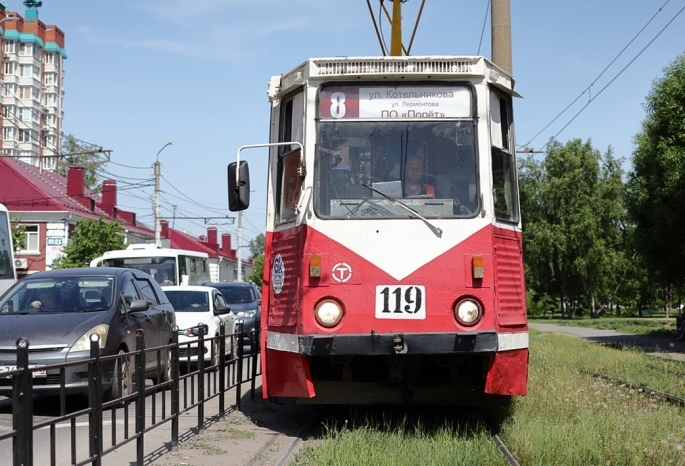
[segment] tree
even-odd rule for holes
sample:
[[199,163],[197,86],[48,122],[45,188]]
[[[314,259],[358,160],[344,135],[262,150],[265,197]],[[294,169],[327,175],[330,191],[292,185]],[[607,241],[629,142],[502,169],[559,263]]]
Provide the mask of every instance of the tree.
[[74,232],[68,245],[64,247],[63,256],[51,264],[52,269],[59,268],[85,267],[89,266],[91,260],[101,256],[105,251],[113,250],[124,249],[125,245],[125,233],[119,222],[110,222],[105,220],[103,216],[97,220],[91,219],[81,219],[77,221]]
[[[603,157],[587,142],[576,139],[564,144],[554,141],[550,142],[544,161],[538,162],[530,157],[519,162],[519,169],[526,275],[526,280],[541,298],[557,296],[562,310],[566,303],[585,303],[595,317],[601,312],[601,303],[610,298],[626,267],[624,236],[625,215],[622,202],[623,185],[621,179],[620,161],[613,158],[611,148]],[[572,318],[577,306],[572,304],[567,314]]]
[[262,232],[249,242],[249,247],[251,254],[250,258],[253,259],[257,258],[260,254],[264,254],[265,250],[265,236]]
[[101,188],[97,179],[97,172],[106,161],[101,159],[98,154],[101,148],[93,146],[89,144],[80,142],[72,133],[63,138],[62,143],[61,152],[66,155],[63,157],[56,171],[60,175],[66,176],[67,171],[70,164],[79,164],[84,166],[85,170],[84,185],[88,188],[93,190],[99,192]]
[[265,258],[264,254],[260,254],[254,259],[252,271],[248,278],[248,279],[256,284],[260,287],[262,286],[263,282],[264,262]]
[[626,200],[628,211],[636,226],[635,239],[636,250],[644,259],[646,267],[661,284],[681,286],[685,280],[685,243],[682,238],[685,227],[685,123],[685,55],[681,55],[672,63],[664,69],[664,76],[654,82],[645,104],[646,114],[641,130],[635,137],[636,147],[633,154],[633,170],[629,175],[626,192]]
[[11,222],[12,240],[15,253],[16,251],[22,250],[26,248],[26,238],[25,234],[26,232],[26,228],[20,224],[14,219],[12,219]]

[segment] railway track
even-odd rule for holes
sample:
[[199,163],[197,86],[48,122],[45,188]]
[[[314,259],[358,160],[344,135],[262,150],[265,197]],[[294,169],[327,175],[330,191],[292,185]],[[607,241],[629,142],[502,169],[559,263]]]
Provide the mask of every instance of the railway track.
[[[293,456],[301,442],[305,440],[309,437],[315,427],[321,419],[321,413],[315,413],[305,422],[298,435],[291,441],[286,450],[278,461],[275,466],[286,466]],[[507,462],[509,466],[520,466],[519,462],[510,451],[491,425],[484,418],[483,422],[487,427],[490,434],[499,451]]]
[[685,407],[685,399],[680,398],[640,384],[634,383],[599,373],[588,371],[581,369],[580,372],[610,381],[614,383],[627,386],[628,388],[641,390],[645,392],[658,397],[669,403],[677,405],[681,407]]

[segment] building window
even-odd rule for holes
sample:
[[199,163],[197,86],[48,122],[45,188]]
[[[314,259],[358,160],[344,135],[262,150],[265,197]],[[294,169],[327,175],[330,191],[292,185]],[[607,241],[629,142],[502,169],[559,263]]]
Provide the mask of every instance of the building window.
[[33,96],[32,87],[19,86],[19,98],[24,99],[31,99]]
[[17,85],[13,84],[4,83],[3,85],[3,89],[2,94],[4,97],[14,97],[16,93],[16,86]]
[[44,157],[43,160],[43,168],[49,170],[53,170],[57,167],[56,166],[57,157]]
[[55,114],[47,114],[45,117],[45,125],[52,128],[56,128],[56,122],[57,118]]
[[28,150],[20,150],[17,155],[19,160],[26,163],[36,166],[38,166],[38,160],[37,158],[32,151]]
[[14,75],[16,71],[16,63],[14,62],[5,62],[4,67],[4,74],[7,75]]
[[54,64],[55,62],[55,53],[53,52],[46,52],[44,56],[44,63],[49,64]]
[[20,114],[19,116],[21,121],[27,122],[34,121],[34,117],[33,110],[32,108],[28,108],[22,107],[24,108],[20,108]]
[[29,143],[32,142],[32,135],[30,130],[26,130],[20,129],[18,131],[18,136],[19,142]]
[[16,41],[10,40],[9,40],[5,42],[4,47],[4,53],[8,54],[12,54],[16,53]]
[[34,69],[33,65],[26,64],[22,64],[21,66],[20,64],[20,76],[23,77],[33,77],[33,73]]
[[5,118],[9,118],[11,119],[15,118],[16,112],[16,107],[12,105],[5,105],[4,107],[3,114]]
[[19,46],[19,55],[22,56],[32,56],[33,54],[33,44],[27,43],[21,43]]
[[25,244],[26,248],[18,252],[21,253],[40,253],[39,244],[39,225],[22,225],[25,229]]
[[45,135],[43,139],[43,146],[53,151],[57,151],[56,145],[55,143],[56,139],[55,135]]
[[14,140],[15,136],[15,128],[13,127],[4,127],[3,130],[3,140],[8,141]]
[[45,93],[43,97],[43,105],[48,107],[52,107],[56,106],[57,102],[57,95],[54,93]]
[[44,84],[48,86],[55,85],[57,84],[57,73],[47,72],[49,73],[45,73],[44,78]]

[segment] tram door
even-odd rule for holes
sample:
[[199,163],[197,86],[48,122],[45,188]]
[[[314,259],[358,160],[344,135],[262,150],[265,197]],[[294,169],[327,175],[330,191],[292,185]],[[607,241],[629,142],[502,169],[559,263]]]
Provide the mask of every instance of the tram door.
[[[270,182],[273,193],[270,200],[269,215],[271,238],[267,245],[267,256],[270,260],[270,270],[269,289],[264,291],[269,293],[268,326],[291,327],[296,325],[301,305],[300,277],[303,243],[302,226],[296,224],[298,203],[302,194],[303,180],[300,168],[302,153],[298,146],[280,146],[271,148],[271,177]],[[281,100],[280,105],[272,109],[272,142],[284,142],[295,141],[303,143],[304,112],[305,94],[302,90]]]

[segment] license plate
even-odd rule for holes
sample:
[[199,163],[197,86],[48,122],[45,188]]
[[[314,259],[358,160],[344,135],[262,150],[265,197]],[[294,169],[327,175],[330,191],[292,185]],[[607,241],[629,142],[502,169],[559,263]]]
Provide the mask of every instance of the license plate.
[[[17,370],[17,366],[0,366],[0,378],[6,378],[10,377],[6,375],[2,375],[2,373],[7,372],[13,371]],[[32,373],[33,378],[44,377],[48,376],[46,370],[33,370]],[[29,369],[34,369],[38,367],[43,367],[39,365],[29,365]]]
[[380,285],[376,287],[375,306],[375,317],[379,319],[407,319],[422,320],[426,318],[426,295],[424,286],[416,285]]

